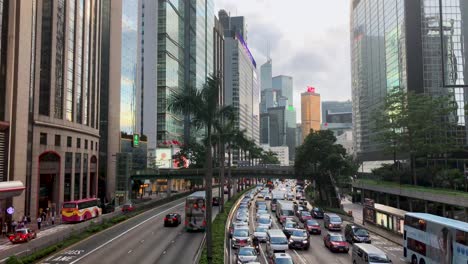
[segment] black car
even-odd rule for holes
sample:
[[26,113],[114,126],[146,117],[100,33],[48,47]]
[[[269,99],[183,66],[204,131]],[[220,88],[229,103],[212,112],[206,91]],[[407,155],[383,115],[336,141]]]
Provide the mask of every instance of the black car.
[[220,204],[220,197],[213,197],[212,200],[212,205],[215,206],[219,206]]
[[317,219],[323,219],[324,217],[324,212],[321,208],[315,207],[311,210],[311,212],[312,216]]
[[309,235],[309,234],[306,230],[302,229],[296,229],[291,232],[291,236],[290,236],[288,245],[289,249],[303,249],[308,250],[310,246]]
[[365,229],[364,228],[354,224],[347,224],[345,228],[345,239],[350,243],[371,243],[369,232]]
[[171,214],[167,214],[164,219],[164,227],[173,226],[179,226],[177,225],[181,224],[181,215],[177,213],[169,213]]
[[292,232],[297,228],[298,228],[298,227],[297,223],[293,222],[287,222],[284,224],[283,231],[283,232],[286,236],[288,238],[290,237]]

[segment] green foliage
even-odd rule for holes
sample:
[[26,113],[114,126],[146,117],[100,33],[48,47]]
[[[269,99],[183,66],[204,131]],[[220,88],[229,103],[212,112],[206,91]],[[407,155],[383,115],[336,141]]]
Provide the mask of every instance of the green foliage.
[[16,256],[11,256],[7,259],[6,264],[23,264],[23,263],[20,258],[19,258]]
[[273,152],[270,150],[262,153],[261,158],[261,163],[264,164],[280,164],[280,162],[278,158],[277,157],[277,153]]
[[436,176],[435,182],[438,182],[437,187],[455,189],[455,190],[459,189],[463,189],[462,187],[464,183],[464,176],[462,172],[460,170],[456,169],[445,169],[447,170],[442,170],[437,173]]
[[351,179],[350,177],[357,173],[358,166],[351,158],[347,156],[346,151],[342,146],[336,143],[336,138],[332,131],[326,130],[316,131],[312,131],[305,139],[303,144],[297,148],[295,162],[295,171],[304,178],[308,178],[315,181],[318,191],[318,195],[315,200],[322,202],[328,201],[329,206],[338,206],[339,202],[336,200],[335,185],[344,186],[349,186]]
[[398,86],[389,92],[385,98],[383,107],[379,110],[374,112],[372,119],[373,129],[376,134],[375,139],[380,142],[385,152],[393,154],[395,161],[397,156],[405,156],[409,154],[410,161],[413,174],[413,183],[417,185],[417,179],[415,169],[416,157],[426,157],[432,155],[439,155],[459,150],[455,140],[458,132],[456,119],[457,113],[457,107],[453,95],[445,96],[431,96],[424,94],[417,94],[413,92],[408,92]]

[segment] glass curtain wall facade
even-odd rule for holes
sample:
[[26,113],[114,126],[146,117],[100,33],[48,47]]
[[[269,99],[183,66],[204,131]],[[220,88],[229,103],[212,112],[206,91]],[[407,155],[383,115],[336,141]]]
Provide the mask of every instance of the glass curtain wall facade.
[[461,0],[452,0],[448,1],[434,0],[405,1],[401,0],[356,0],[352,2],[351,25],[352,85],[354,136],[354,148],[361,160],[383,159],[381,147],[374,139],[375,135],[371,129],[372,125],[370,115],[377,107],[381,106],[388,91],[396,87],[406,90],[438,96],[442,95],[451,97],[456,104],[458,110],[447,117],[456,122],[455,126],[447,127],[447,133],[453,135],[459,145],[466,145],[466,137],[467,133],[465,112],[466,92],[468,86],[466,61],[468,56],[466,52],[468,45],[467,39],[468,31],[466,24],[467,18],[467,1]]
[[[167,140],[182,140],[183,134],[183,116],[178,115],[167,111],[167,103],[172,93],[184,88],[184,52],[185,42],[184,37],[185,27],[184,23],[185,9],[185,1],[169,0],[171,1],[159,1],[157,31],[158,29],[157,66],[157,143],[161,143]],[[151,25],[146,25],[146,29],[150,29]]]
[[121,102],[120,125],[121,131],[131,134],[135,133],[136,111],[136,74],[138,33],[138,5],[139,1],[133,0],[122,0],[122,31],[121,78]]

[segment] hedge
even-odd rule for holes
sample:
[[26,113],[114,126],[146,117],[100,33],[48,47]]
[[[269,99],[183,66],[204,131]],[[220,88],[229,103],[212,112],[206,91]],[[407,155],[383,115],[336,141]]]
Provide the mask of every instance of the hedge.
[[[224,264],[224,248],[225,234],[226,222],[230,211],[237,200],[246,192],[250,190],[255,187],[251,187],[246,189],[232,197],[229,201],[225,203],[224,212],[218,214],[213,222],[212,229],[212,240],[213,248],[212,252],[213,254],[212,259],[212,263],[217,264]],[[206,244],[205,244],[199,263],[202,264],[208,264],[207,257],[207,253]]]

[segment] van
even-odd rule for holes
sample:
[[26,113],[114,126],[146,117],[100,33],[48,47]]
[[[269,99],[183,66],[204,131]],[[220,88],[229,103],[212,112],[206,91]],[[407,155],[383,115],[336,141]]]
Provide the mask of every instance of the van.
[[278,229],[271,229],[267,231],[267,244],[266,246],[267,252],[275,253],[278,252],[285,252],[288,248],[288,240],[282,230]]
[[330,213],[325,213],[324,216],[324,227],[329,230],[341,231],[342,225],[342,220],[338,215]]
[[387,255],[387,254],[373,245],[369,244],[365,244],[359,243],[360,244],[355,244],[353,245],[352,256],[352,263],[355,264],[371,264],[392,263],[392,262]]

